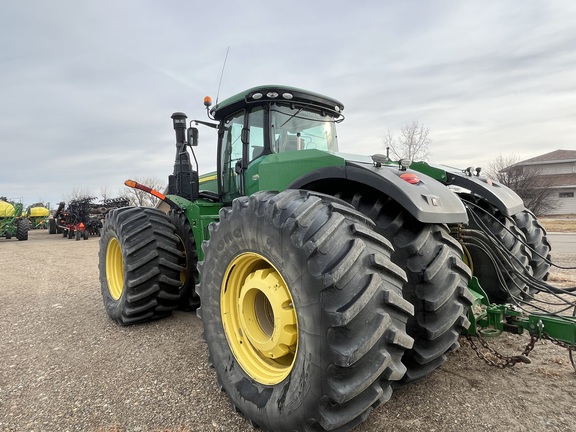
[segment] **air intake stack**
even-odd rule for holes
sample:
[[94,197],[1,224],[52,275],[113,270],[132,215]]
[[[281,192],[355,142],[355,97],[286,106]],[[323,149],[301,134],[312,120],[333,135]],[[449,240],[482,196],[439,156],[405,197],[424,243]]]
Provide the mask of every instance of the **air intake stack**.
[[186,137],[186,114],[180,112],[176,112],[171,116],[176,136],[176,154],[173,174],[169,176],[168,194],[180,196],[189,200],[197,200],[199,195],[198,178],[198,172],[193,169],[190,159],[190,155],[186,148],[188,144]]

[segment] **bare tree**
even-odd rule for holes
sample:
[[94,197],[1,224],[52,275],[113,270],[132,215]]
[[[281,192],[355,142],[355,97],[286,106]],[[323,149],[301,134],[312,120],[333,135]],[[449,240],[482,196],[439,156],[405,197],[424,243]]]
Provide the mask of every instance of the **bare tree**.
[[106,200],[112,197],[110,196],[112,195],[109,187],[107,186],[102,186],[100,189],[100,194],[103,200]]
[[432,141],[429,136],[429,129],[415,120],[409,124],[402,126],[399,137],[395,137],[389,129],[383,139],[384,146],[390,151],[392,157],[398,159],[404,159],[424,161],[428,159],[430,155],[430,151],[429,146]]
[[62,200],[66,202],[67,203],[74,200],[85,199],[92,197],[91,196],[90,191],[86,188],[78,188],[74,187],[71,193],[62,195]]
[[[387,131],[386,135],[382,139],[384,146],[387,150],[387,155],[389,155],[389,151],[395,146],[395,140],[394,136],[391,131],[388,128]],[[393,156],[399,159],[401,159],[402,158],[398,158],[395,154]]]
[[518,156],[513,154],[507,156],[499,155],[489,165],[486,171],[489,177],[493,178],[515,191],[523,200],[526,207],[537,215],[542,215],[547,213],[557,207],[558,203],[552,188],[553,184],[552,180],[549,176],[543,175],[538,170],[531,166],[524,166],[520,164],[521,160]]
[[[159,199],[144,191],[137,189],[125,187],[121,194],[129,200],[131,206],[154,207],[158,204]],[[145,178],[141,177],[134,177],[135,181],[151,188],[162,192],[166,188],[166,183],[155,177],[149,177]]]

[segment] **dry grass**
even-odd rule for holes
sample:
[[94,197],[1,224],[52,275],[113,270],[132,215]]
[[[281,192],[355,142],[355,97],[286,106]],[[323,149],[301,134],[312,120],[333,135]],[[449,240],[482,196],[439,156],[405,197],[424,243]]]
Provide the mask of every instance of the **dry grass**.
[[567,216],[549,217],[543,217],[538,219],[548,232],[555,232],[576,233],[576,216],[572,215],[565,215]]
[[553,270],[550,274],[548,278],[548,282],[554,283],[558,283],[560,287],[564,284],[576,284],[576,275],[568,273],[562,273],[561,274],[559,270]]

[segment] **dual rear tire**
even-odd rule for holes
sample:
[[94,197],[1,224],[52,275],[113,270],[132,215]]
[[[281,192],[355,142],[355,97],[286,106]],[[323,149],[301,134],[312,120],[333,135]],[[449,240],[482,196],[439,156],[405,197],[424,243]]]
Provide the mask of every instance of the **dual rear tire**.
[[444,224],[422,223],[417,220],[395,201],[378,193],[341,192],[338,196],[351,204],[375,222],[377,231],[390,241],[394,248],[391,258],[394,263],[406,271],[407,279],[402,290],[404,298],[414,306],[415,314],[408,320],[407,332],[415,340],[413,348],[405,352],[403,360],[407,370],[402,382],[411,382],[424,377],[442,365],[446,360],[446,354],[458,348],[460,334],[469,327],[468,312],[473,300],[467,287],[471,276],[468,268],[462,260],[462,247],[450,235],[448,227]]
[[530,299],[536,291],[532,284],[531,280],[545,281],[549,275],[551,246],[547,238],[546,232],[533,213],[525,209],[513,216],[507,216],[490,204],[483,200],[466,197],[465,201],[470,217],[470,227],[483,233],[483,235],[470,237],[466,241],[466,250],[469,263],[491,303],[512,303]]
[[551,245],[547,238],[547,233],[545,229],[540,223],[535,215],[530,211],[526,209],[512,217],[518,227],[522,232],[531,251],[531,255],[529,264],[532,269],[533,277],[538,280],[545,281],[548,279],[551,265]]

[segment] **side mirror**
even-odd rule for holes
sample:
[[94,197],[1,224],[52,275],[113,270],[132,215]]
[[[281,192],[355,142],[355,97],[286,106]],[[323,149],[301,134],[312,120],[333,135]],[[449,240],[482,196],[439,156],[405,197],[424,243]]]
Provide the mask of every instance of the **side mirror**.
[[189,127],[187,130],[187,141],[190,146],[198,146],[198,134],[199,132],[197,128],[193,127]]

